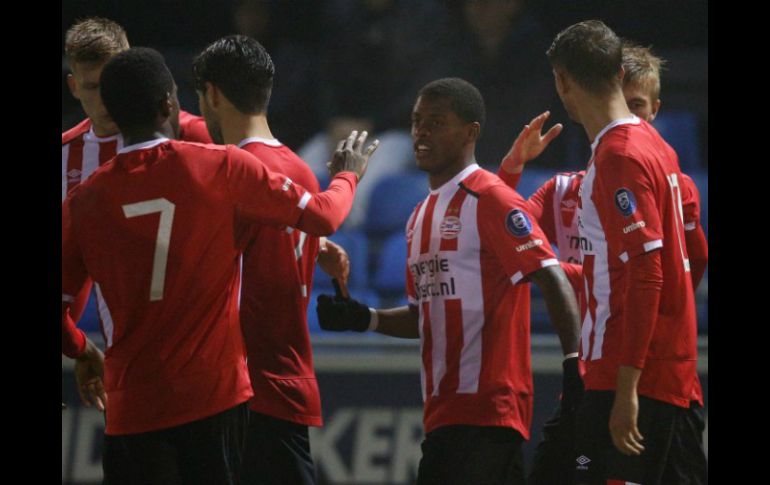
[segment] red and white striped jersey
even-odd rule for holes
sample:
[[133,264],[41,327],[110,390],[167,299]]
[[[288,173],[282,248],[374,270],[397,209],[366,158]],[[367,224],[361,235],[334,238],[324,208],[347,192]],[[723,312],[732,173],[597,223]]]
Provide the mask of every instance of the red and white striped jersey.
[[424,420],[425,433],[441,426],[456,424],[512,427],[528,439],[532,413],[532,379],[530,367],[530,290],[525,278],[533,272],[558,262],[536,221],[528,213],[526,201],[494,175],[473,163],[441,187],[432,191],[415,209],[407,224],[407,292],[410,304],[418,307],[422,359],[421,378],[423,398],[425,403]]
[[[593,155],[581,187],[581,199],[578,213],[580,232],[591,245],[584,250],[583,270],[586,295],[581,336],[581,358],[586,361],[585,389],[610,390],[615,388],[618,368],[628,348],[645,355],[638,394],[685,407],[689,406],[696,384],[697,333],[693,292],[684,233],[681,181],[682,177],[675,152],[648,123],[635,117],[613,121],[599,133],[592,145]],[[658,314],[649,342],[632,342],[624,337],[624,311],[634,311],[624,304],[627,275],[624,263],[639,254],[660,249],[663,283]]]
[[[61,196],[63,202],[69,190],[88,178],[96,169],[115,156],[119,150],[123,148],[123,138],[121,134],[104,137],[99,137],[94,134],[90,118],[87,118],[77,125],[62,134],[62,175]],[[203,118],[180,110],[179,121],[180,127],[179,140],[205,143],[212,143]]]
[[579,189],[586,171],[560,173],[550,179],[526,200],[531,213],[537,220],[550,242],[557,244],[559,261],[578,264],[582,263],[581,247],[586,245],[587,241],[580,236],[576,216],[579,197]]

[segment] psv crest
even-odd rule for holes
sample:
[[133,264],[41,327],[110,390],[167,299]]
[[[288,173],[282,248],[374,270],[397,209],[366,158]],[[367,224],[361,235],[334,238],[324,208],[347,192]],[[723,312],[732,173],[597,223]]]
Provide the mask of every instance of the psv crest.
[[442,239],[456,239],[463,228],[459,217],[455,216],[446,216],[442,221],[440,225],[440,231]]
[[627,217],[631,215],[635,212],[636,208],[636,203],[635,198],[633,194],[630,190],[625,188],[621,188],[615,192],[615,204],[622,214]]
[[517,237],[524,237],[529,235],[532,230],[532,225],[529,219],[525,213],[518,209],[514,209],[507,214],[505,222],[508,232]]

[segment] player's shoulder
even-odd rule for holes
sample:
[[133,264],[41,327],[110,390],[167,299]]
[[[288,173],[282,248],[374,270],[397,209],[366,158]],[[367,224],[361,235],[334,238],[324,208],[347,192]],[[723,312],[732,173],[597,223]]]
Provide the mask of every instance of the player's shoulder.
[[459,184],[461,188],[465,190],[480,201],[489,201],[502,199],[525,204],[523,197],[514,189],[509,186],[497,175],[484,169],[480,168],[467,177]]
[[87,133],[91,128],[91,122],[89,118],[86,118],[75,126],[66,131],[62,133],[62,145],[68,144]]

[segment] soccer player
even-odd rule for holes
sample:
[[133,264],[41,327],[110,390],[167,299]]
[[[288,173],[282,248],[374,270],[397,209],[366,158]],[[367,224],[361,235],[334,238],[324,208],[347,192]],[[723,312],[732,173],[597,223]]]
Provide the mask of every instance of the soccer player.
[[256,157],[236,147],[168,140],[174,81],[160,54],[151,49],[133,48],[115,55],[105,66],[100,79],[103,103],[124,136],[126,147],[71,192],[63,206],[62,265],[62,324],[72,329],[68,306],[90,275],[104,305],[107,346],[104,364],[104,390],[108,399],[103,461],[106,480],[112,483],[177,483],[230,484],[236,482],[248,401],[252,397],[239,319],[240,253],[238,230],[248,222],[292,227],[317,236],[333,233],[350,210],[357,182],[363,174],[372,148],[362,151],[366,136],[353,132],[331,159],[332,178],[328,191],[313,195],[287,177],[269,171]]
[[[559,173],[540,187],[527,201],[530,210],[541,226],[547,237],[557,245],[559,260],[581,263],[580,248],[588,243],[580,236],[575,215],[580,185],[585,174],[583,171]],[[571,483],[576,457],[572,449],[574,438],[574,413],[565,412],[559,407],[543,428],[544,439],[538,445],[529,479],[531,485]],[[624,40],[623,47],[623,93],[630,112],[651,123],[660,109],[660,68],[665,61],[646,48]],[[550,113],[544,112],[526,125],[503,161],[498,175],[514,189],[518,183],[524,164],[537,157],[561,131],[561,124],[556,124],[542,136],[541,131]],[[708,260],[707,242],[700,223],[699,193],[692,179],[683,173],[683,202],[685,238],[691,269],[693,287],[697,288]],[[695,447],[702,447],[702,433],[705,428],[705,421],[702,412],[703,402],[701,386],[698,381],[690,408],[688,427],[694,431],[685,436],[696,443]],[[576,293],[582,285],[582,271],[578,271],[579,282]],[[575,271],[566,271],[573,283]]]
[[551,319],[558,331],[564,355],[575,364],[566,368],[564,383],[565,401],[578,400],[583,389],[577,370],[578,312],[575,296],[544,235],[528,211],[525,201],[493,174],[481,169],[475,160],[474,149],[484,121],[484,101],[476,87],[458,78],[445,78],[427,84],[420,91],[412,112],[412,135],[418,168],[428,173],[431,192],[416,208],[406,225],[408,307],[375,310],[347,297],[320,295],[317,310],[321,327],[328,330],[374,330],[385,335],[421,339],[425,439],[417,479],[417,484],[501,484],[524,483],[521,443],[528,438],[532,412],[532,377],[530,367],[529,281],[535,282],[543,291]]
[[[63,201],[70,190],[86,179],[100,166],[114,157],[124,144],[118,128],[107,111],[100,97],[99,80],[104,65],[112,56],[129,48],[125,29],[114,21],[98,17],[92,17],[76,22],[67,32],[65,38],[65,55],[71,71],[67,78],[68,86],[73,96],[79,100],[87,118],[62,134],[61,197]],[[202,118],[183,111],[175,110],[171,123],[175,129],[174,138],[205,143],[212,143]],[[77,296],[72,309],[76,321],[87,303],[91,285],[86,285],[82,294]]]
[[[316,484],[316,479],[308,435],[308,426],[322,426],[320,397],[312,360],[312,351],[307,323],[307,308],[316,258],[336,278],[345,281],[344,266],[349,265],[345,251],[330,241],[326,241],[327,251],[319,253],[319,238],[291,228],[286,230],[265,226],[252,226],[255,230],[245,231],[246,247],[244,252],[240,315],[247,350],[249,374],[254,394],[249,403],[250,413],[243,458],[242,484]],[[320,191],[318,182],[309,167],[290,149],[274,137],[268,124],[267,109],[273,84],[274,66],[270,56],[259,42],[249,37],[237,35],[224,37],[211,44],[195,58],[193,68],[201,109],[215,143],[235,145],[257,156],[270,170],[284,174],[313,193]],[[342,267],[336,262],[343,258]]]
[[[557,91],[571,119],[583,125],[592,144],[592,155],[583,180],[577,214],[580,234],[588,242],[582,251],[585,288],[580,355],[585,364],[586,392],[577,416],[577,483],[602,484],[617,480],[646,484],[667,483],[705,483],[705,469],[689,464],[689,458],[696,455],[705,463],[702,449],[680,453],[676,446],[687,423],[687,414],[696,384],[696,329],[694,299],[683,222],[681,173],[675,152],[647,122],[630,113],[623,91],[622,43],[615,33],[600,21],[584,21],[569,27],[557,35],[547,53],[553,67]],[[674,468],[681,479],[665,474]]]

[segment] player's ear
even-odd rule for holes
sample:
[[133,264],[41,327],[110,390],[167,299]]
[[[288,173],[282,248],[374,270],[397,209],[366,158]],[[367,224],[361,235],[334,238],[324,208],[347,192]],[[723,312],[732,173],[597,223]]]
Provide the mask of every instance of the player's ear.
[[468,125],[468,135],[467,142],[474,143],[479,139],[481,127],[479,122],[473,122]]
[[172,112],[174,108],[174,102],[171,93],[167,92],[165,98],[161,101],[160,106],[160,113],[164,118],[168,118]]
[[569,88],[569,82],[565,74],[561,70],[554,68],[553,71],[556,89],[560,95],[568,92]]
[[658,99],[652,103],[652,109],[650,117],[647,121],[651,123],[655,118],[656,117],[661,105],[661,101],[662,100]]
[[218,108],[220,104],[221,100],[220,98],[221,94],[218,88],[212,83],[207,81],[205,84],[205,90],[204,97],[206,100],[208,105],[214,108]]
[[80,99],[78,93],[77,87],[73,74],[72,75],[71,73],[67,75],[67,83],[69,90],[73,97],[77,98],[75,99]]

